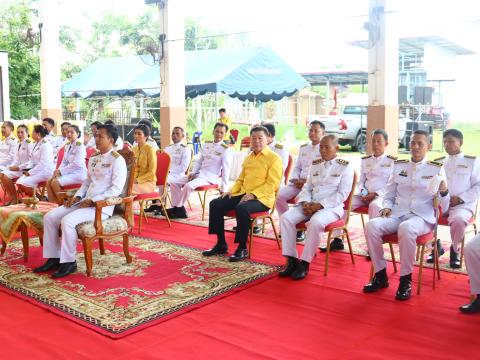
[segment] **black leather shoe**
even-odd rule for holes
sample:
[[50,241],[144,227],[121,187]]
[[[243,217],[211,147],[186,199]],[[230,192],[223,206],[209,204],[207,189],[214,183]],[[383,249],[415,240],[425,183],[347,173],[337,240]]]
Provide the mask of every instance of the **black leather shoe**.
[[206,257],[217,255],[227,254],[228,248],[226,244],[216,244],[214,247],[208,250],[203,251],[202,254],[204,256],[208,256]]
[[451,246],[450,249],[450,268],[454,269],[458,269],[461,268],[460,263],[459,255],[458,253],[454,251],[453,246]]
[[243,249],[237,248],[237,249],[234,254],[229,257],[229,261],[232,262],[237,262],[243,260],[249,256],[248,251],[247,249]]
[[303,260],[298,263],[297,267],[293,273],[291,274],[291,278],[294,280],[299,280],[303,279],[307,276],[309,269],[309,263]]
[[303,231],[297,231],[296,238],[296,242],[301,242],[305,240],[305,232]]
[[480,312],[480,296],[478,295],[477,295],[475,300],[469,304],[464,305],[459,308],[460,311],[465,314],[471,314]]
[[[344,250],[344,246],[343,241],[341,238],[334,238],[334,239],[330,244],[330,251],[335,251]],[[327,247],[320,247],[320,251],[322,252],[326,252],[327,251]]]
[[400,281],[399,285],[395,298],[402,301],[404,300],[408,300],[411,296],[412,285],[411,274],[409,274],[400,277]]
[[253,231],[254,234],[256,235],[261,234],[262,231],[260,226],[254,226]]
[[60,265],[60,259],[58,258],[49,258],[45,263],[45,264],[41,266],[34,269],[33,270],[34,273],[37,273],[46,272],[50,270],[57,269]]
[[167,209],[168,214],[171,219],[184,219],[188,218],[185,207],[183,206],[181,207],[176,207],[172,209]]
[[161,210],[161,206],[152,204],[153,205],[151,205],[147,208],[143,211],[150,213],[151,212],[159,211]]
[[299,260],[298,259],[294,257],[288,256],[287,259],[287,263],[285,267],[279,274],[280,277],[285,277],[289,276],[297,269],[299,262]]
[[385,268],[381,270],[377,272],[376,272],[370,283],[366,284],[363,288],[363,292],[366,293],[371,293],[375,292],[380,289],[384,288],[388,288],[389,284],[388,279],[386,272],[386,268]]
[[[441,239],[437,239],[437,247],[438,255],[439,257],[443,255],[444,255],[445,251],[442,246],[440,240]],[[434,254],[433,249],[432,251],[428,257],[426,261],[428,263],[433,263],[434,261]]]
[[52,274],[53,279],[54,278],[61,278],[73,273],[77,271],[77,265],[75,261],[73,262],[61,263],[60,266],[57,271]]

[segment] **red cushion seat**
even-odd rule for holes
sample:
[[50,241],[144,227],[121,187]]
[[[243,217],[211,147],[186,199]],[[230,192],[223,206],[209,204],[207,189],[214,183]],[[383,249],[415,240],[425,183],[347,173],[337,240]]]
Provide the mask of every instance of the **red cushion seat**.
[[147,193],[139,194],[135,195],[134,201],[139,201],[147,199],[156,198],[160,197],[160,196],[158,192],[150,192],[152,193]]
[[[433,231],[428,232],[428,233],[418,236],[416,241],[417,245],[423,245],[433,240],[435,236],[434,235]],[[382,237],[384,243],[398,243],[398,238],[397,233],[393,233],[395,234],[389,234]]]
[[352,211],[356,213],[363,214],[368,214],[368,210],[369,210],[368,206],[361,206],[359,207],[352,210]]
[[62,186],[62,190],[73,190],[81,187],[83,185],[81,184],[70,184],[72,185],[68,185]]
[[[345,226],[345,222],[343,218],[328,224],[325,228],[325,232],[328,232],[334,230],[335,228],[339,228]],[[296,225],[296,229],[301,230],[306,229],[306,222],[308,221],[302,221]]]
[[197,191],[204,191],[212,189],[218,189],[218,185],[216,184],[211,184],[207,185],[203,185],[195,188],[194,190]]
[[[251,219],[254,219],[260,216],[266,216],[270,214],[269,211],[262,211],[264,212],[259,212],[251,213],[250,216]],[[234,210],[229,210],[225,215],[225,216],[230,217],[236,217],[236,211]]]

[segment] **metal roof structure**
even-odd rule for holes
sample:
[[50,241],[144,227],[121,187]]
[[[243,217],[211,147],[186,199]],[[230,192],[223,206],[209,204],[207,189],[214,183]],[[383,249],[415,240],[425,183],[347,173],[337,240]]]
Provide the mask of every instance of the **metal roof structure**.
[[368,83],[368,75],[367,71],[355,70],[327,70],[323,71],[313,72],[300,73],[311,85],[321,85],[325,84],[330,83],[330,85],[343,85],[364,84]]

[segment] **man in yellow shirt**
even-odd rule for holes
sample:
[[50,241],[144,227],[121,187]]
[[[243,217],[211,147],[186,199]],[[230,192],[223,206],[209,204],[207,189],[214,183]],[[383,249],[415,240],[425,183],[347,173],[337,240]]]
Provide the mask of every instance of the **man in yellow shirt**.
[[267,144],[268,130],[262,126],[252,128],[250,132],[252,151],[244,161],[241,173],[229,192],[224,192],[222,196],[210,202],[209,233],[217,235],[217,242],[214,247],[203,252],[204,257],[227,253],[228,248],[225,240],[224,223],[224,217],[227,212],[234,209],[236,213],[237,225],[235,235],[235,243],[239,244],[234,254],[230,256],[229,261],[233,262],[242,260],[248,257],[248,251],[246,245],[250,223],[250,213],[266,211],[274,206],[276,192],[279,188],[282,175],[282,163],[280,157],[269,148]]
[[[231,121],[229,117],[227,115],[226,110],[225,108],[221,108],[220,110],[219,108],[219,119],[216,121],[224,124],[228,127],[226,128],[231,129]],[[224,136],[224,140],[227,140],[229,143],[230,141],[230,132],[228,129],[227,131]]]

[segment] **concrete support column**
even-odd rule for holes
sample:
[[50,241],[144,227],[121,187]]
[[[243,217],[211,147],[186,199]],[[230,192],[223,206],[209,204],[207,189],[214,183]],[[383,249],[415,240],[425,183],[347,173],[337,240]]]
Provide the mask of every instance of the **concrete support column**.
[[41,118],[48,117],[55,119],[56,124],[55,131],[58,135],[60,128],[60,123],[62,122],[61,91],[60,68],[59,22],[61,17],[60,8],[58,0],[40,0],[39,5],[39,17],[42,24],[41,35],[42,35],[40,49],[40,70],[41,92]]
[[[369,55],[368,65],[369,69],[368,82],[368,116],[367,133],[370,134],[375,128],[383,128],[389,135],[389,145],[386,151],[390,154],[398,154],[398,122],[398,62],[399,50],[398,25],[396,13],[385,5],[390,4],[392,0],[370,0],[369,5]],[[367,153],[371,153],[371,141],[370,136],[367,136]]]
[[171,143],[171,132],[176,125],[186,129],[185,88],[185,65],[184,42],[184,23],[184,17],[183,8],[185,5],[182,0],[166,0],[164,7],[160,7],[160,23],[161,33],[165,34],[166,40],[164,43],[164,56],[160,63],[160,121],[161,147],[164,148]]
[[0,51],[0,122],[6,121],[10,120],[10,112],[9,79],[9,70],[8,53],[6,52]]

